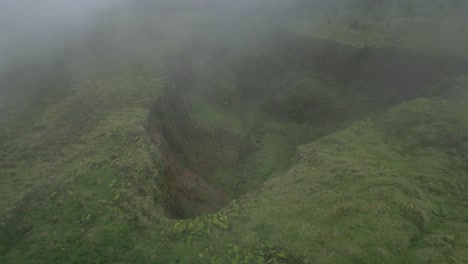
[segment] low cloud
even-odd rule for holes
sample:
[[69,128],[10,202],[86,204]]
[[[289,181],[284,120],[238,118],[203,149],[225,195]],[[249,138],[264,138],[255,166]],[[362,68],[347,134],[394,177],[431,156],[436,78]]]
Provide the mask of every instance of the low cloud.
[[94,18],[103,10],[111,7],[122,2],[121,0],[1,0],[0,5],[0,76],[5,73],[18,67],[21,67],[36,60],[47,57],[50,53],[58,50],[68,43],[72,42],[76,38],[83,32],[92,26]]

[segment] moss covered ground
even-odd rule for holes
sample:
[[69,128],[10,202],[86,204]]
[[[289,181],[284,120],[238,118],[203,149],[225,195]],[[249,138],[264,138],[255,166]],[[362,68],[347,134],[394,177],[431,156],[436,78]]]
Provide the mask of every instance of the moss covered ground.
[[[146,9],[135,23],[104,23],[90,37],[106,41],[109,27],[116,25],[124,39],[139,37],[138,31],[146,32],[145,42],[158,43],[153,46],[140,43],[128,63],[94,50],[81,59],[92,66],[70,76],[53,67],[44,71],[58,73],[49,75],[28,69],[29,82],[13,78],[1,81],[3,86],[24,87],[29,97],[20,96],[3,105],[0,120],[0,263],[421,263],[468,263],[468,82],[465,76],[450,76],[427,87],[415,87],[420,93],[410,98],[386,98],[374,83],[342,81],[338,75],[324,75],[273,44],[260,48],[246,40],[243,45],[231,44],[240,35],[250,40],[255,33],[245,31],[256,18],[251,17],[242,23],[234,19],[236,13],[225,16],[200,10],[174,9],[185,19],[167,16],[157,19]],[[385,21],[360,18],[359,27],[348,29],[353,20],[346,13],[346,19],[334,21],[316,31],[314,17],[288,22],[288,31],[306,38],[325,39],[357,49],[381,45],[399,50],[410,48],[424,54],[454,51],[449,57],[464,52],[450,47],[464,42],[449,41],[444,45],[431,25],[453,19],[422,16],[418,19],[387,16]],[[228,199],[221,209],[175,217],[166,208],[178,194],[203,193],[204,187],[225,193]],[[197,174],[197,178],[168,185],[168,159],[192,173],[174,176],[178,180]],[[419,38],[401,31],[408,22],[424,27]],[[165,92],[180,89],[180,103],[166,104]],[[254,24],[260,35],[271,25],[274,14]],[[443,30],[449,39],[461,38],[458,33]],[[271,36],[255,36],[263,46]],[[168,195],[171,186],[177,186],[176,195]],[[224,17],[224,24],[210,23]],[[234,33],[218,30],[228,26]],[[392,42],[397,36],[404,40]],[[427,49],[423,45],[435,45]]]

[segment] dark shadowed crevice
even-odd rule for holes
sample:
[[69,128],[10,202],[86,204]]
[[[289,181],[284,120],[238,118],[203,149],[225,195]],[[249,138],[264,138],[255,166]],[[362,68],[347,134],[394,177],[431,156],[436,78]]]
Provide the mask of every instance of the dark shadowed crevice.
[[[195,122],[188,102],[174,89],[167,89],[164,94],[152,105],[150,132],[152,142],[164,151],[162,181],[165,196],[165,205],[167,213],[174,218],[182,218],[193,217],[205,213],[215,212],[225,206],[232,199],[223,190],[213,187],[206,179],[206,174],[212,173],[213,168],[221,166],[228,167],[235,167],[248,152],[254,150],[243,138],[223,130],[206,130]],[[234,156],[224,150],[228,147],[235,150]]]

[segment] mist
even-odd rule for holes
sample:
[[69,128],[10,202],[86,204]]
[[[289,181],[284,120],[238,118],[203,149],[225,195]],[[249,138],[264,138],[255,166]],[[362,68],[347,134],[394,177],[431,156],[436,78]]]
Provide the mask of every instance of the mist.
[[[453,9],[454,2],[448,4],[442,1],[434,1],[429,4],[414,0],[403,4],[399,1],[377,2],[358,0],[347,1],[299,0],[288,1],[270,0],[239,1],[221,0],[138,1],[120,0],[94,0],[77,1],[67,0],[21,1],[5,0],[0,3],[0,78],[14,75],[16,79],[34,80],[28,77],[22,78],[21,70],[27,70],[41,77],[40,71],[66,76],[68,82],[85,79],[84,75],[100,72],[111,72],[117,69],[137,64],[158,67],[169,76],[172,68],[199,62],[209,63],[230,57],[232,63],[242,57],[256,56],[269,47],[297,38],[296,44],[302,39],[338,39],[347,45],[360,47],[363,39],[381,39],[373,44],[383,47],[401,46],[405,49],[419,50],[422,43],[442,54],[450,46],[451,53],[463,53],[466,41],[457,31],[466,32],[462,16],[464,8]],[[429,17],[436,17],[446,13],[453,18],[433,25],[423,25]],[[418,32],[420,26],[431,29],[421,33],[426,41],[418,41],[409,30]],[[20,85],[2,85],[0,93],[9,86],[9,91],[2,94],[3,99]],[[412,29],[407,28],[405,19],[396,19],[401,13],[411,18]],[[45,69],[50,66],[60,68],[63,73]],[[24,85],[32,90],[34,85]],[[379,29],[372,33],[372,28]]]
[[0,0],[0,263],[348,263],[468,263],[467,179],[468,173],[468,1],[458,0]]
[[55,58],[55,54],[76,42],[82,38],[84,33],[92,28],[99,13],[107,9],[122,3],[124,1],[114,0],[83,0],[79,1],[65,0],[44,0],[40,1],[28,0],[14,1],[16,0],[5,0],[0,2],[0,76],[17,68],[25,67],[40,61],[45,63]]

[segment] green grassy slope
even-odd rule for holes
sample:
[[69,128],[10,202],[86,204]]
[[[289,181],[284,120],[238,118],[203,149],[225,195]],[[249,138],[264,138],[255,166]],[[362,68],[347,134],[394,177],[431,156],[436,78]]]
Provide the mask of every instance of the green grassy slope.
[[[285,28],[276,18],[278,10],[259,18],[255,12],[240,22],[237,13],[210,13],[198,8],[188,10],[178,6],[163,10],[161,17],[156,16],[148,9],[129,11],[141,14],[133,23],[105,18],[79,49],[73,59],[85,54],[74,66],[80,68],[80,74],[44,74],[33,69],[28,83],[7,81],[1,85],[25,88],[31,97],[11,101],[1,107],[0,118],[0,263],[416,263],[468,263],[468,182],[468,82],[462,77],[447,81],[430,96],[401,103],[379,98],[368,84],[343,83],[288,63],[293,61],[283,49],[263,45],[269,43],[277,28],[296,36],[330,39],[356,47],[384,46],[457,55],[465,51],[452,48],[467,41],[455,31],[429,30],[440,20],[458,23],[455,19],[429,17],[410,19],[410,14],[387,15],[388,22],[360,16],[359,28],[348,29],[358,13],[328,22],[323,18],[308,17],[288,20]],[[167,90],[178,88],[188,99],[190,116],[203,136],[193,138],[182,152],[188,158],[188,165],[211,166],[206,181],[235,199],[219,211],[185,219],[173,219],[167,210],[166,157],[170,155],[159,143],[166,140],[152,130],[152,110]],[[223,155],[234,160],[240,156],[230,138],[248,140],[256,151],[248,150],[242,162],[212,164],[223,160]],[[406,23],[424,28],[414,40]],[[125,44],[107,49],[117,35]],[[437,40],[442,31],[458,42]],[[160,109],[170,118],[178,104],[175,109]],[[126,41],[132,42],[139,39],[133,49],[125,46]],[[186,181],[176,187],[185,188],[194,182]],[[187,135],[185,131],[175,131],[174,137]],[[205,157],[214,158],[199,165],[199,161]],[[164,125],[176,127],[169,118]],[[236,10],[244,15],[252,11]],[[87,51],[90,43],[97,44]]]
[[233,263],[344,263],[464,263],[468,258],[466,186],[468,170],[466,134],[468,123],[465,117],[468,113],[466,97],[420,99],[400,105],[383,114],[357,123],[343,131],[335,133],[315,142],[301,146],[299,150],[300,159],[287,173],[267,182],[257,191],[231,203],[229,207],[220,213],[178,222],[168,229],[168,244],[175,243],[179,260],[196,263]]
[[319,141],[300,147],[301,160],[285,176],[277,178],[265,184],[257,196],[246,201],[248,205],[237,223],[248,238],[265,239],[289,250],[295,255],[303,256],[311,262],[326,263],[431,263],[465,262],[467,245],[466,184],[467,177],[466,142],[466,100],[446,100],[438,98],[418,100],[404,104],[377,118],[355,124],[346,130],[324,138]]
[[[24,116],[18,116],[6,122],[2,129],[3,135],[1,143],[1,186],[2,190],[0,251],[2,255],[9,253],[4,261],[14,263],[31,262],[60,262],[70,258],[81,263],[85,259],[113,261],[108,252],[95,253],[94,257],[88,255],[90,248],[100,248],[110,242],[129,250],[133,247],[124,210],[140,208],[132,217],[146,219],[163,214],[157,203],[158,193],[155,181],[158,173],[153,162],[157,154],[146,133],[146,126],[148,111],[145,106],[164,84],[158,76],[143,76],[137,72],[126,71],[120,74],[101,76],[74,84],[72,93],[54,102],[39,103]],[[152,197],[141,196],[141,192],[152,192]]]
[[[20,186],[15,191],[5,190],[1,193],[18,196],[5,196],[1,202],[13,209],[2,212],[2,260],[7,263],[83,263],[87,262],[192,263],[298,263],[305,262],[334,263],[449,263],[465,263],[468,246],[466,204],[467,155],[466,82],[459,80],[455,90],[440,98],[420,99],[400,105],[383,114],[359,122],[346,129],[299,148],[299,158],[288,172],[267,182],[258,190],[232,202],[221,212],[184,220],[169,220],[164,217],[158,195],[157,167],[153,165],[158,156],[143,129],[146,109],[119,103],[119,109],[104,117],[75,143],[67,145],[61,140],[61,152],[44,152],[43,157],[51,162],[35,161],[21,165],[22,172],[14,168],[20,164],[10,161],[2,164],[2,172],[14,172],[40,181],[21,199]],[[98,89],[87,90],[103,93],[109,85],[125,85],[120,76],[110,82],[107,76]],[[127,73],[124,78],[134,83],[149,81]],[[3,156],[10,156],[12,145],[3,143]],[[143,98],[133,97],[139,106]],[[4,187],[15,188],[15,185],[3,183]],[[24,177],[16,182],[30,183]],[[46,140],[48,132],[37,139]],[[151,79],[152,88],[157,80]],[[59,136],[51,134],[58,141]]]

